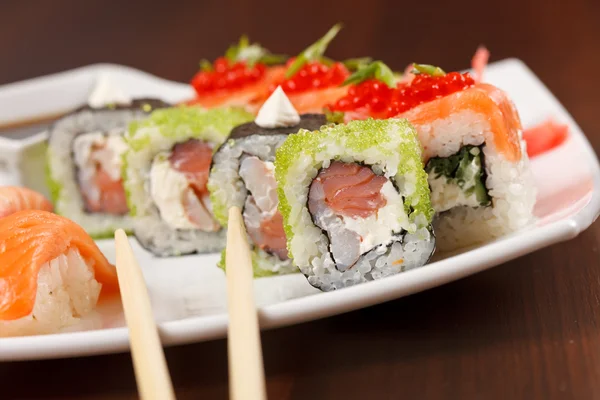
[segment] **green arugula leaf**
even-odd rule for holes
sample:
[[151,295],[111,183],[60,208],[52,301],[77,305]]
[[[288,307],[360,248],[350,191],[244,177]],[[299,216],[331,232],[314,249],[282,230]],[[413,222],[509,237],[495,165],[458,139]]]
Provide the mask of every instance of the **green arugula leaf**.
[[362,66],[342,83],[342,86],[350,84],[357,84],[369,79],[375,79],[384,83],[391,88],[396,88],[396,78],[393,71],[381,61],[375,61],[371,63]]
[[365,66],[369,64],[373,61],[371,57],[361,57],[359,58],[354,58],[348,59],[342,62],[346,67],[349,70],[353,72],[359,70],[360,68]]
[[439,67],[431,65],[423,64],[415,64],[417,63],[413,64],[413,69],[411,72],[414,74],[420,74],[422,73],[430,75],[435,77],[442,76],[446,75],[445,71],[443,70]]
[[284,63],[289,58],[287,55],[279,54],[271,54],[270,53],[263,55],[258,61],[266,65],[275,65]]
[[345,116],[344,112],[340,111],[332,111],[328,109],[324,109],[324,113],[326,117],[327,122],[331,123],[338,124],[344,123],[344,116]]
[[202,59],[199,64],[200,68],[201,71],[208,72],[213,70],[213,68],[212,64],[209,60],[205,59]]
[[257,43],[250,43],[248,36],[242,35],[237,45],[231,45],[227,50],[225,54],[225,58],[233,63],[240,61],[245,61],[247,65],[251,68],[257,63],[263,63],[267,65],[273,65],[283,63],[288,57],[284,55],[274,55]]
[[297,56],[295,60],[285,73],[286,80],[292,77],[308,62],[320,59],[323,60],[323,56],[329,44],[335,37],[342,27],[342,25],[338,23],[331,28],[325,35],[307,48]]

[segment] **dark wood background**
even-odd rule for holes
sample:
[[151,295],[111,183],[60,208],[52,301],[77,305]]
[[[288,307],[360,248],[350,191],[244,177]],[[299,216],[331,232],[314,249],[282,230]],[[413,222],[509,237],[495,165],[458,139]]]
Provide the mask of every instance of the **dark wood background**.
[[[329,56],[338,58],[368,55],[382,59],[398,70],[413,61],[442,65],[446,70],[466,68],[476,47],[482,42],[490,48],[493,60],[515,56],[525,61],[563,102],[587,134],[597,151],[600,147],[600,50],[600,2],[595,0],[465,1],[455,2],[379,0],[345,1],[306,0],[301,2],[236,0],[183,1],[1,0],[0,5],[0,84],[99,62],[113,62],[132,66],[172,80],[187,81],[194,73],[200,58],[215,58],[244,32],[273,51],[295,54],[338,21],[344,21],[346,27],[331,46]],[[333,318],[272,331],[262,334],[269,399],[600,399],[600,225],[595,225],[576,239],[537,252],[475,276],[413,296]],[[0,364],[1,399],[134,399],[137,393],[129,354],[66,360]],[[222,340],[167,349],[167,357],[179,399],[227,399],[226,342]]]

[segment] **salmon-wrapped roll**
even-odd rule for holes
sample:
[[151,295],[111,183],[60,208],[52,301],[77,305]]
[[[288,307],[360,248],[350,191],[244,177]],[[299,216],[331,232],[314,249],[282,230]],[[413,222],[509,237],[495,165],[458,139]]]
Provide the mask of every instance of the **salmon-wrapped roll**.
[[51,129],[47,151],[49,184],[55,206],[56,212],[77,222],[93,237],[111,237],[117,227],[130,231],[132,222],[129,216],[121,174],[123,153],[127,147],[123,137],[130,122],[144,118],[154,109],[168,106],[163,101],[152,99],[137,99],[129,105],[117,105],[98,108],[85,106],[58,120]]
[[441,98],[417,106],[399,115],[399,117],[408,119],[416,129],[424,149],[423,153],[432,197],[432,203],[437,215],[434,223],[438,247],[442,250],[451,250],[487,241],[522,228],[532,221],[536,190],[522,133],[520,118],[512,102],[502,90],[487,84],[475,84]]
[[[381,64],[374,64],[369,71],[379,71],[379,77],[375,74],[350,89],[349,94],[330,106],[330,110],[343,113],[344,120],[367,118],[406,118],[415,126],[423,149],[423,159],[426,165],[433,207],[437,213],[434,223],[438,249],[450,250],[485,242],[527,226],[532,220],[536,194],[519,116],[513,104],[505,92],[489,84],[478,83],[469,73],[445,72],[437,67],[426,65],[414,65],[416,75],[397,83],[388,68]],[[364,70],[348,80],[365,78]],[[388,71],[387,80],[385,74],[381,71]],[[478,74],[480,79],[482,65]]]
[[124,178],[128,204],[132,214],[134,234],[142,246],[159,256],[172,256],[197,252],[208,252],[220,250],[224,247],[225,234],[212,212],[207,183],[213,153],[225,141],[233,127],[252,120],[252,115],[242,109],[230,108],[203,110],[197,107],[179,107],[154,111],[146,120],[132,123],[126,136],[128,148],[124,156]]
[[[255,122],[246,123],[233,129],[229,138],[215,154],[208,183],[215,216],[222,225],[226,227],[229,207],[236,206],[243,210],[243,217],[253,251],[253,268],[255,277],[294,272],[297,271],[288,256],[282,217],[277,208],[278,204],[277,189],[274,173],[275,152],[285,140],[289,134],[297,132],[301,129],[316,130],[328,122],[324,114],[308,114],[298,115],[282,90],[278,88],[261,109]],[[274,121],[263,120],[271,108],[285,112],[277,112],[273,115]]]
[[304,131],[289,136],[277,152],[275,163],[281,213],[283,217],[289,252],[294,262],[312,285],[325,291],[329,291],[388,276],[424,265],[429,259],[434,249],[435,239],[430,225],[433,214],[427,178],[421,158],[421,150],[414,129],[404,119],[354,121],[344,125],[329,125],[316,132]]

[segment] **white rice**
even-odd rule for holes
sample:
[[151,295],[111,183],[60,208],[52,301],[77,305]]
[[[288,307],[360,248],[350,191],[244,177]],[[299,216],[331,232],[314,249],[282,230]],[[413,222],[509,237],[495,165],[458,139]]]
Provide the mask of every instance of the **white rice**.
[[65,255],[61,255],[41,267],[38,275],[36,299],[32,313],[25,317],[11,321],[0,321],[0,337],[45,334],[54,333],[66,330],[80,323],[83,317],[89,318],[93,313],[99,297],[101,285],[95,278],[93,269],[83,260],[78,251],[72,249]]
[[[440,119],[426,125],[416,125],[420,140],[423,145],[425,159],[436,157],[448,157],[456,153],[465,145],[483,146],[484,165],[487,176],[485,184],[493,205],[486,207],[456,207],[437,215],[433,222],[438,248],[443,251],[449,251],[468,246],[485,242],[525,227],[533,221],[533,209],[536,197],[536,189],[527,154],[525,141],[520,140],[522,157],[518,162],[512,162],[505,159],[503,155],[498,153],[495,146],[494,136],[487,118],[483,115],[470,111],[462,111],[444,119]],[[438,212],[441,204],[434,202],[433,206]],[[432,199],[443,197],[432,194]]]

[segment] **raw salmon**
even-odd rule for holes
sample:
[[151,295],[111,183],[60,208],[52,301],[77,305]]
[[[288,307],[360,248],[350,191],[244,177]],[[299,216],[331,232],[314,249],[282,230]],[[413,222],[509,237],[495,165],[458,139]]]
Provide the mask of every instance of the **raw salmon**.
[[297,110],[299,114],[312,113],[322,113],[326,105],[333,103],[348,93],[349,86],[343,86],[339,87],[334,87],[309,91],[305,92],[286,94],[296,110]]
[[184,174],[189,184],[189,188],[182,194],[182,203],[189,220],[195,224],[198,228],[207,231],[216,231],[220,229],[219,225],[214,219],[210,210],[210,202],[207,188],[207,184],[212,157],[212,147],[205,142],[196,139],[192,139],[185,142],[175,145],[169,158],[172,167],[179,172]]
[[206,185],[208,180],[209,171],[212,158],[212,148],[206,143],[196,139],[193,139],[186,142],[175,145],[169,159],[171,164],[174,169],[184,174],[197,195],[200,196],[207,193]]
[[125,190],[121,179],[114,180],[102,167],[98,165],[94,177],[93,182],[97,190],[98,196],[94,197],[87,194],[85,190],[81,191],[85,202],[87,211],[97,213],[106,213],[114,215],[122,215],[128,213]]
[[44,196],[32,190],[22,187],[7,186],[3,187],[0,187],[0,218],[4,217],[19,211],[33,209],[48,211],[53,211],[53,205]]
[[74,249],[78,251],[81,256],[95,271],[95,278],[102,286],[102,294],[118,292],[118,282],[115,268],[109,263],[90,236],[79,226],[70,220],[46,211],[36,210],[26,210],[14,213],[0,220],[0,320],[15,320],[29,315],[32,311],[35,303],[37,290],[37,279],[41,266]]
[[[491,127],[494,137],[494,143],[497,150],[509,161],[516,162],[521,159],[521,150],[519,134],[522,129],[521,121],[514,105],[505,92],[489,84],[477,84],[477,85],[441,98],[425,103],[397,116],[408,119],[418,130],[420,125],[427,125],[436,120],[447,118],[461,111],[471,111],[475,113],[485,115]],[[424,149],[424,156],[428,155],[427,143],[432,142],[431,138],[425,140],[421,139]]]
[[366,218],[387,204],[381,193],[381,189],[387,181],[387,178],[374,174],[370,168],[356,164],[351,164],[339,162],[333,162],[330,167],[321,171],[316,178],[323,186],[325,197],[325,202],[335,211],[345,216]]

